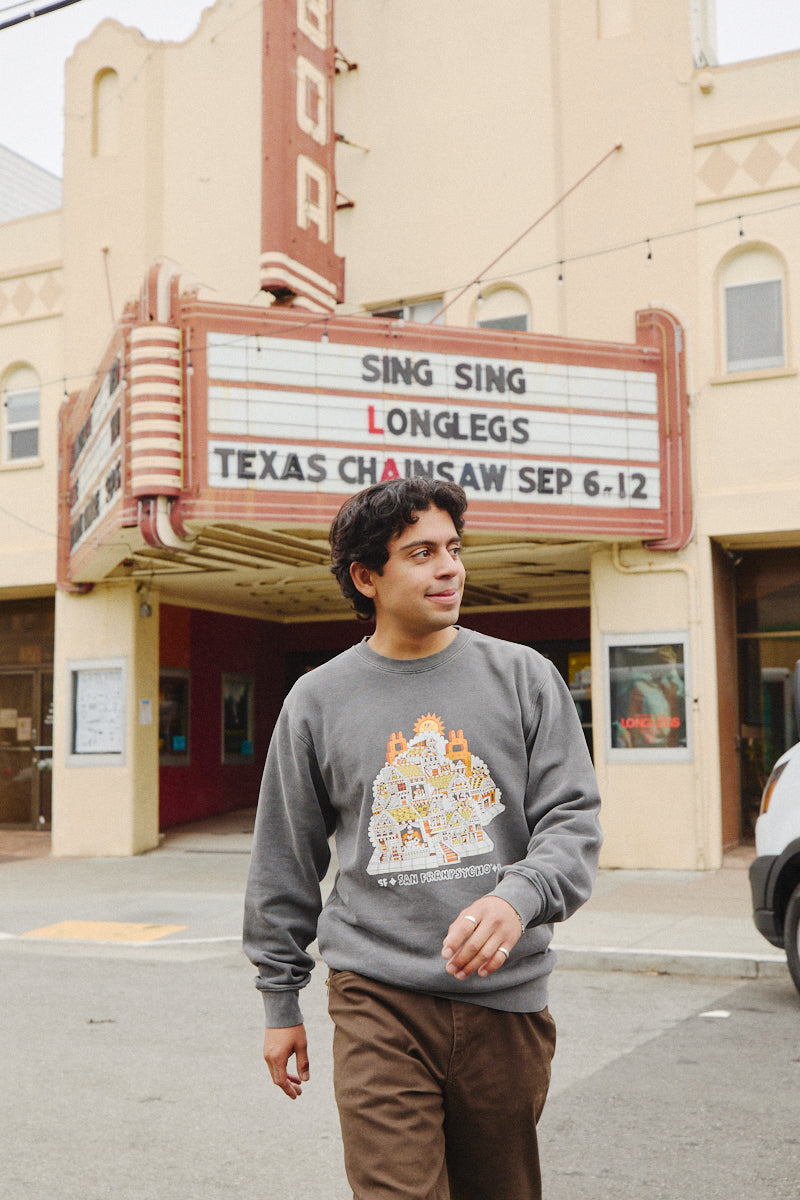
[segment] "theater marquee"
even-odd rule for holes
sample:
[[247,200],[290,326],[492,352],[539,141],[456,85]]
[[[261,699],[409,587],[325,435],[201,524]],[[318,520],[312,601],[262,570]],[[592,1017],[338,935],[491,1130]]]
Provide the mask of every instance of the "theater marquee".
[[[300,523],[325,528],[346,495],[381,480],[418,475],[460,483],[469,498],[470,529],[519,531],[549,537],[641,540],[661,550],[684,546],[691,529],[688,429],[682,329],[670,315],[653,309],[636,314],[636,343],[600,343],[490,330],[462,330],[367,318],[325,318],[298,311],[212,304],[182,293],[173,279],[170,292],[154,273],[139,305],[126,312],[93,383],[62,413],[62,579],[97,579],[114,558],[120,528],[137,526],[147,544],[179,556],[202,530],[216,524]],[[148,290],[161,297],[159,313],[147,300]]]
[[417,475],[455,481],[468,492],[472,527],[489,526],[575,534],[637,537],[670,549],[684,543],[689,527],[688,451],[681,328],[663,312],[642,312],[637,317],[638,345],[604,344],[477,330],[452,330],[377,320],[286,321],[269,329],[245,331],[204,320],[195,332],[208,400],[204,485],[231,504],[246,493],[250,505],[312,507],[381,480]]
[[209,452],[208,476],[211,486],[293,491],[306,482],[340,494],[383,480],[416,474],[458,482],[470,494],[486,500],[570,507],[659,510],[661,502],[658,382],[655,372],[429,353],[378,353],[371,346],[318,345],[304,355],[290,340],[275,338],[262,350],[258,336],[236,337],[210,332],[207,344]]

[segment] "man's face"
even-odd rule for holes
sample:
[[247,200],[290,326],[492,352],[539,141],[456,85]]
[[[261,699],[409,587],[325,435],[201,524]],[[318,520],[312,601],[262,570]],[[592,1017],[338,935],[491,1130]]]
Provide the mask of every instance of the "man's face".
[[460,556],[461,542],[449,513],[435,507],[419,512],[417,521],[407,527],[388,543],[389,557],[380,573],[357,568],[353,577],[357,586],[373,599],[376,611],[376,633],[385,636],[422,640],[435,637],[438,632],[449,628],[457,622],[466,573]]

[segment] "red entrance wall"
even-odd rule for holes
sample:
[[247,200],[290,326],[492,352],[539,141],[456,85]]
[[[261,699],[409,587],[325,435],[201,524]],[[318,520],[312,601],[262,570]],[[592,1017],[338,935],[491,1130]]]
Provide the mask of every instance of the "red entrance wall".
[[[255,804],[268,743],[286,691],[288,677],[298,654],[333,654],[353,644],[370,632],[373,626],[356,620],[285,625],[163,605],[160,620],[160,665],[164,668],[181,668],[190,671],[189,765],[162,765],[159,774],[161,829]],[[586,641],[590,635],[589,609],[557,609],[551,610],[479,614],[465,617],[462,624],[491,635],[519,642]],[[230,672],[253,675],[255,686],[254,754],[252,763],[223,764],[221,748],[222,675]]]
[[[294,649],[338,651],[358,640],[363,633],[355,621],[332,624],[289,626],[162,604],[160,620],[160,667],[186,669],[190,672],[189,765],[162,765],[159,772],[160,822],[161,829],[255,804],[268,742],[286,690],[286,653]],[[252,763],[222,763],[222,676],[231,672],[254,676],[255,705],[254,752]]]
[[[164,668],[184,668],[190,671],[189,765],[162,765],[159,772],[160,822],[161,828],[255,804],[264,754],[277,711],[273,698],[274,678],[283,672],[283,652],[273,624],[163,605],[160,622],[160,665]],[[222,764],[222,677],[224,673],[245,673],[254,675],[255,705],[254,752],[252,763]]]

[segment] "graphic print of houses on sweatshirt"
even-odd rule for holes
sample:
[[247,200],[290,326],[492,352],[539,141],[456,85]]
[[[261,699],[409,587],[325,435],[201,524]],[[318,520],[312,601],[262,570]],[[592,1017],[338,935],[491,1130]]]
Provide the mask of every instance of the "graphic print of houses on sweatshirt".
[[444,727],[437,715],[429,713],[415,722],[414,736],[409,743],[401,732],[392,733],[387,744],[387,761],[373,783],[373,809],[368,831],[374,851],[367,869],[371,875],[400,870],[418,870],[456,864],[466,857],[490,852],[494,846],[484,827],[506,807],[484,761],[470,752],[463,730],[450,730],[448,740],[444,736]]

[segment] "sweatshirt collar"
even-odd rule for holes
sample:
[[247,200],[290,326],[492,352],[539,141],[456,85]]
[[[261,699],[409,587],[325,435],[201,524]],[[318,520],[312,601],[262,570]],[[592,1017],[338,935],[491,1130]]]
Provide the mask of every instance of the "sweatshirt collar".
[[435,669],[447,663],[464,649],[472,636],[471,630],[456,625],[457,635],[447,647],[433,655],[411,659],[396,659],[377,654],[368,644],[366,636],[354,649],[366,663],[384,672],[396,674],[414,674]]

